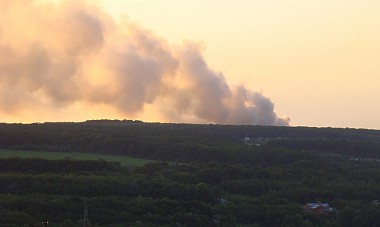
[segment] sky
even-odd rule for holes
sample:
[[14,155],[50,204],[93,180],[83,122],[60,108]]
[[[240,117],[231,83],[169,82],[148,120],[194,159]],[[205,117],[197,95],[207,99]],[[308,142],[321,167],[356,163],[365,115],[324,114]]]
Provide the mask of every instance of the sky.
[[[31,50],[29,55],[23,52],[9,51],[16,56],[48,56],[50,64],[47,70],[63,76],[57,80],[48,74],[29,81],[25,75],[18,80],[6,78],[27,73],[8,69],[21,67],[18,61],[11,62],[0,59],[0,85],[6,97],[0,103],[2,109],[11,106],[10,110],[0,112],[0,120],[10,122],[85,120],[89,118],[124,118],[151,121],[236,124],[251,124],[367,128],[380,129],[380,78],[380,0],[336,0],[332,1],[278,0],[265,1],[253,0],[138,0],[99,0],[81,4],[68,1],[49,0],[27,1],[34,5],[33,12],[28,8],[6,1],[0,4],[12,5],[9,18],[1,23],[0,42],[2,48],[40,44],[42,50]],[[82,15],[67,12],[75,10],[88,13],[97,24],[100,20],[102,33],[97,40],[85,32],[78,32],[85,37],[79,41],[70,37],[41,38],[38,29],[54,36],[53,27],[73,17],[75,21],[89,21]],[[36,24],[20,17],[24,14],[28,16],[45,13]],[[79,28],[65,22],[62,30],[75,35]],[[82,23],[89,33],[98,32],[96,26]],[[119,64],[114,53],[122,48],[129,48],[118,55],[123,61]],[[58,22],[52,26],[43,21],[45,16]],[[24,26],[30,36],[17,36]],[[18,30],[5,28],[7,24],[17,24]],[[30,62],[21,57],[24,67],[29,66]],[[105,87],[112,88],[105,92],[94,92]],[[62,92],[55,92],[61,85],[66,85]],[[87,47],[76,52],[77,45]],[[153,46],[158,52],[146,51]],[[139,64],[146,72],[134,67]],[[53,6],[45,6],[50,2],[55,2]],[[157,76],[145,78],[149,73]],[[71,66],[72,72],[64,71]],[[62,47],[66,51],[62,58]],[[32,26],[36,31],[29,32]],[[141,43],[141,37],[147,42]],[[68,43],[64,48],[61,43]]]

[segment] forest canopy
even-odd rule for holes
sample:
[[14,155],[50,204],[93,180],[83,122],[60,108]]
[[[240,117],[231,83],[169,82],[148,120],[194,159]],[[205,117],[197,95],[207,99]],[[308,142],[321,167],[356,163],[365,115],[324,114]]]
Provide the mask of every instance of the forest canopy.
[[[380,198],[380,132],[375,130],[295,127],[271,127],[257,126],[166,124],[135,121],[116,121],[102,120],[77,123],[0,124],[0,149],[34,151],[67,152],[85,152],[123,155],[158,160],[139,167],[122,166],[117,162],[108,162],[104,160],[77,160],[70,158],[55,160],[15,157],[0,159],[0,223],[5,226],[33,225],[45,220],[54,226],[82,226],[84,221],[84,208],[88,207],[88,224],[104,226],[114,224],[137,226],[230,226],[245,225],[268,226],[374,226],[380,222],[380,207],[377,202]],[[303,205],[314,202],[328,203],[331,209],[328,213],[318,214],[305,211]]]

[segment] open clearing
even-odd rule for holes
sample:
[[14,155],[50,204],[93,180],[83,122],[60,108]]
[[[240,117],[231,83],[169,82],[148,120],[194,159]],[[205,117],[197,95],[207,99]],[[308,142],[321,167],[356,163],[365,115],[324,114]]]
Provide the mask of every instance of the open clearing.
[[71,158],[81,160],[92,160],[103,159],[107,161],[113,161],[120,162],[124,166],[141,166],[145,164],[150,162],[154,162],[154,160],[142,159],[119,155],[113,155],[101,154],[91,153],[69,152],[57,152],[35,151],[22,151],[14,150],[0,149],[0,158],[20,157],[21,158],[37,158],[52,159],[56,159]]

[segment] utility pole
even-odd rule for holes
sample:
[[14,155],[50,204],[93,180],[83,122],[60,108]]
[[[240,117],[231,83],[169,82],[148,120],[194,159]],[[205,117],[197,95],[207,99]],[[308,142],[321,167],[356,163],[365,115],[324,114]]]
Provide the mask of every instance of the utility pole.
[[83,226],[84,227],[88,227],[89,223],[88,212],[87,203],[84,211]]

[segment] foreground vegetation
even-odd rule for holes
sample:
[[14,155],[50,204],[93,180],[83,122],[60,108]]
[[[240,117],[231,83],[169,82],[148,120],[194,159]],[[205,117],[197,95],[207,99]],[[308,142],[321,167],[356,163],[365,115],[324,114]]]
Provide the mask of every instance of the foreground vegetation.
[[[140,167],[130,168],[119,163],[100,160],[77,160],[68,158],[56,160],[25,158],[0,158],[0,222],[2,226],[27,224],[32,225],[48,219],[50,226],[83,226],[83,212],[87,205],[91,225],[168,226],[367,226],[378,226],[380,222],[380,207],[374,200],[380,199],[380,194],[379,131],[371,130],[299,128],[248,126],[153,124],[129,121],[93,121],[81,123],[58,123],[23,125],[0,124],[0,143],[2,149],[16,149],[61,151],[65,152],[82,151],[106,154],[121,154],[152,159],[160,159],[165,162],[148,163]],[[334,211],[326,215],[318,215],[302,211],[301,206],[308,202],[328,202]]]

